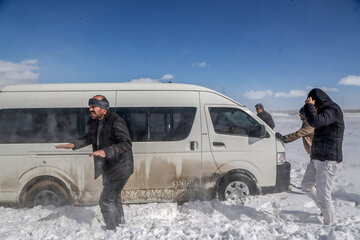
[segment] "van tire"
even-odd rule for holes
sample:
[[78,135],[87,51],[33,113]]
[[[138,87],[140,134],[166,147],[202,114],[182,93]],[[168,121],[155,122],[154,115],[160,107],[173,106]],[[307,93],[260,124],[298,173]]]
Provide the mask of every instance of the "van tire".
[[238,172],[233,172],[223,176],[218,185],[218,197],[220,201],[232,200],[239,201],[243,202],[249,195],[255,195],[257,194],[257,190],[255,182],[248,176],[246,174]]
[[70,196],[65,186],[64,186],[56,181],[52,180],[41,180],[30,186],[25,191],[22,195],[23,203],[22,201],[22,206],[26,207],[31,208],[38,205],[44,206],[51,205],[58,207],[59,206],[70,204]]

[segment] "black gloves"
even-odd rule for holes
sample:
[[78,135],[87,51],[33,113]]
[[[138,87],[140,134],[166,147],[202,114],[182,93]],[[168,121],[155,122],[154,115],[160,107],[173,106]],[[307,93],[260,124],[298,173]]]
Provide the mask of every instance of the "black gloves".
[[285,141],[286,143],[285,138],[281,133],[277,132],[275,134],[276,138],[277,138],[285,143]]

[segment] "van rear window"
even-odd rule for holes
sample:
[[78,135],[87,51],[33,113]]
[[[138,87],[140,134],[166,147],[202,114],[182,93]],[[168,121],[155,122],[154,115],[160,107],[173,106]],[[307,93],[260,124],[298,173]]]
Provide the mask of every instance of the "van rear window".
[[86,124],[88,117],[88,110],[80,108],[39,108],[35,109],[6,109],[0,110],[0,124],[1,128],[0,135],[0,143],[51,143],[68,142],[85,134]]

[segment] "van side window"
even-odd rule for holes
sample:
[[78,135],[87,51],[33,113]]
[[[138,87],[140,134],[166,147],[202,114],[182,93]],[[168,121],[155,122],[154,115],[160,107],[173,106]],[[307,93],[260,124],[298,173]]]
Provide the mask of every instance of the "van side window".
[[138,107],[140,108],[116,108],[115,110],[125,121],[129,130],[130,138],[131,136],[132,141],[136,142],[141,141],[147,141],[148,137],[148,121],[147,117],[148,113],[148,108],[142,108]]
[[167,141],[171,140],[172,122],[171,109],[169,108],[150,108],[149,111],[149,139],[151,139],[151,141],[163,141],[161,140]]
[[126,121],[133,142],[156,141],[177,141],[185,139],[190,133],[193,123],[196,111],[196,107],[152,107],[146,108],[131,107],[127,108],[116,108],[116,112]]
[[237,108],[215,107],[210,107],[209,110],[214,129],[217,134],[221,134],[238,135],[252,137],[259,137],[259,132],[261,125],[254,119],[251,116]]
[[46,108],[38,108],[36,109],[6,109],[0,110],[0,126],[2,126],[2,130],[0,132],[0,143],[53,143],[68,142],[75,138],[82,136],[85,132],[85,127],[87,119],[83,109],[78,108],[75,109],[71,108],[70,109],[54,108],[50,109]]

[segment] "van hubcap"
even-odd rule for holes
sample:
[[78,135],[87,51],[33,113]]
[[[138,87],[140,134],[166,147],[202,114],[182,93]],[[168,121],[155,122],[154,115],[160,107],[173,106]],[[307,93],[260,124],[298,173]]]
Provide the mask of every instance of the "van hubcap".
[[245,197],[250,195],[250,192],[248,187],[244,182],[238,181],[234,181],[229,184],[225,190],[225,197],[226,199],[235,200],[244,200]]
[[37,193],[34,198],[34,205],[40,205],[44,206],[51,205],[58,206],[61,204],[61,200],[57,193],[53,192],[55,191],[47,190],[42,190]]

